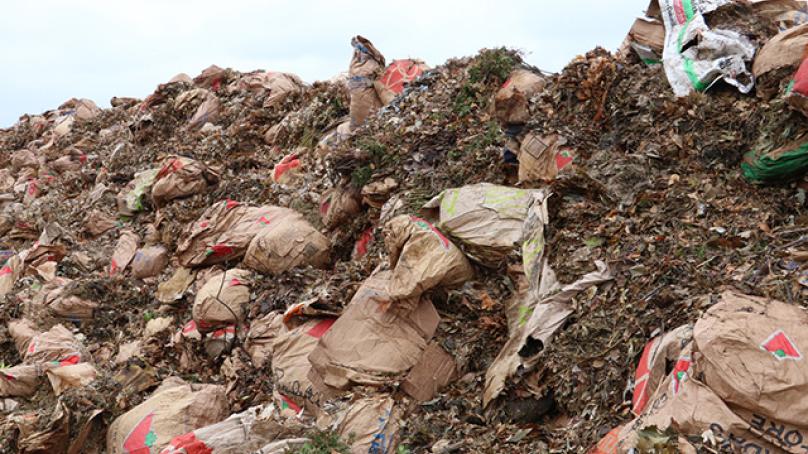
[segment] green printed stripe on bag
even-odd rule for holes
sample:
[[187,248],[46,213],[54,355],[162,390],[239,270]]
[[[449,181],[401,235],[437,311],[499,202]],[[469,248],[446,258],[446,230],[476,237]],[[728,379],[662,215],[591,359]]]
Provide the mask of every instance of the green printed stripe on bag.
[[796,81],[793,78],[786,87],[784,95],[787,96],[792,92]]
[[[681,56],[682,51],[684,35],[687,29],[695,15],[695,12],[692,4],[692,0],[682,0],[683,8],[686,16],[686,20],[679,32],[677,39],[677,46],[678,52]],[[683,56],[683,68],[694,89],[697,91],[702,91],[706,89],[707,85],[701,81],[695,71],[694,62],[689,58]]]
[[687,27],[690,23],[692,19],[687,19],[687,21],[682,25],[677,37],[677,53],[681,53],[683,45],[683,40]]
[[771,183],[786,182],[792,179],[797,178],[808,172],[808,141],[792,149],[779,154],[775,159],[767,154],[761,155],[754,151],[747,154],[745,161],[741,163],[742,172],[744,177],[751,182],[764,182]]
[[442,208],[448,216],[454,216],[456,212],[456,204],[459,197],[459,189],[453,189],[448,191],[448,194],[445,195],[442,202]]
[[695,16],[695,12],[692,4],[692,0],[682,0],[683,7],[685,12],[686,18],[688,22]]
[[702,91],[706,89],[707,85],[700,80],[696,74],[693,61],[687,57],[683,57],[684,61],[684,69],[694,89],[698,91]]

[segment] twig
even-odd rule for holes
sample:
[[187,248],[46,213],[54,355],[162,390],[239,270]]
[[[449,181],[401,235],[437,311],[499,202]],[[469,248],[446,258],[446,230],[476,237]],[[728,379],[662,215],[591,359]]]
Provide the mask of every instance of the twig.
[[216,301],[223,305],[231,314],[234,320],[234,346],[238,341],[239,319],[235,312],[234,312],[230,306],[220,299],[221,292],[222,292],[227,275],[225,270],[222,274],[222,281],[220,285],[219,289],[215,297]]
[[808,242],[808,236],[804,235],[799,238],[785,245],[779,247],[775,250],[781,250],[796,246],[803,243]]
[[789,230],[777,231],[774,232],[779,236],[788,235],[796,233],[801,233],[808,232],[808,227],[805,227],[801,228],[797,228]]

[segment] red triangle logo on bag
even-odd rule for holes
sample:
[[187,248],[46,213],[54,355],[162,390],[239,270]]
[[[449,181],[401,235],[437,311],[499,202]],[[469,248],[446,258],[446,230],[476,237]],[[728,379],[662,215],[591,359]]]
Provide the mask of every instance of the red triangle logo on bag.
[[151,451],[151,447],[155,445],[157,436],[152,427],[154,412],[148,414],[132,429],[123,442],[122,447],[125,453],[132,454],[149,454]]
[[776,358],[779,360],[784,360],[788,359],[795,360],[801,360],[802,356],[797,347],[785,333],[781,328],[769,336],[765,341],[761,343],[761,348],[771,353]]
[[281,403],[281,409],[290,409],[299,415],[302,411],[302,409],[289,398],[285,395],[281,395],[282,400]]
[[673,396],[679,393],[684,382],[688,380],[688,371],[691,365],[691,358],[688,356],[681,356],[675,364],[672,373],[672,378],[671,385]]
[[560,170],[564,168],[574,160],[574,156],[572,154],[569,150],[560,150],[556,155],[555,160],[557,169]]

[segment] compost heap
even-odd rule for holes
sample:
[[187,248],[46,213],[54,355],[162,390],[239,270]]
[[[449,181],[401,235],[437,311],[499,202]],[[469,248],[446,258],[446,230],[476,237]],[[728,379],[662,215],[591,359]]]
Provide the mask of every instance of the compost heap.
[[[790,453],[797,435],[765,436],[769,406],[781,410],[802,397],[774,395],[768,408],[749,408],[754,389],[716,381],[706,370],[717,361],[743,361],[745,350],[716,352],[698,331],[730,298],[758,297],[751,325],[770,339],[751,338],[750,350],[779,355],[793,380],[806,377],[797,333],[762,333],[770,316],[793,321],[808,300],[808,238],[805,169],[798,156],[774,180],[749,177],[748,158],[806,141],[808,123],[784,93],[803,55],[774,81],[775,95],[744,94],[722,81],[677,98],[662,66],[625,47],[615,55],[599,48],[575,58],[558,74],[543,73],[523,63],[517,52],[494,48],[432,68],[412,59],[387,62],[369,40],[356,37],[348,74],[308,86],[289,73],[243,73],[213,66],[194,79],[180,74],[145,99],[113,98],[109,109],[78,98],[0,131],[0,393],[0,452],[209,452],[286,452],[330,440],[335,452],[585,452],[600,442],[600,452],[619,452],[623,445],[668,452],[706,446],[714,453],[753,440]],[[638,401],[675,414],[678,400],[660,400],[659,395],[697,384],[734,418],[753,418],[744,425],[661,424]],[[740,29],[758,51],[778,32],[778,22],[743,4],[711,21]],[[696,331],[653,368],[643,348],[694,322]],[[684,347],[693,354],[693,371],[675,361]],[[647,384],[637,380],[640,358],[653,373]]]

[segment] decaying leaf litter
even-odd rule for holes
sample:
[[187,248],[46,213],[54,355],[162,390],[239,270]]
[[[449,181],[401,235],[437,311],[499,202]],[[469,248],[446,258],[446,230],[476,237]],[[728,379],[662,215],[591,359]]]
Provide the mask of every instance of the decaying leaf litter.
[[[648,340],[697,320],[729,289],[801,306],[806,299],[804,171],[776,184],[751,184],[740,167],[752,150],[772,150],[805,139],[805,118],[784,97],[744,94],[720,82],[705,92],[675,97],[662,64],[648,65],[624,49],[614,55],[600,48],[576,58],[556,75],[525,66],[516,52],[494,48],[429,69],[405,60],[387,64],[370,42],[357,38],[350,74],[309,86],[279,73],[244,73],[212,67],[196,78],[177,77],[144,100],[114,98],[109,110],[75,99],[54,111],[24,118],[0,134],[4,266],[8,266],[0,335],[5,381],[15,381],[14,366],[32,372],[32,395],[3,395],[2,448],[8,452],[131,452],[139,442],[153,453],[190,439],[214,444],[216,452],[244,452],[287,440],[270,449],[303,449],[317,431],[335,431],[358,452],[585,452],[612,429],[631,420],[635,369]],[[145,414],[161,391],[189,397],[203,389],[218,397],[175,410],[190,424],[174,434],[144,416],[128,426],[123,415]],[[778,23],[749,6],[733,4],[714,12],[711,27],[735,27],[761,46],[778,32]],[[77,356],[56,352],[44,362],[25,353],[41,337],[21,338],[16,320],[27,320],[36,334],[63,325],[83,351]],[[533,91],[504,109],[494,101],[517,69],[537,75]],[[444,219],[474,192],[452,191],[481,183],[477,188],[496,209],[474,211],[472,221]],[[384,106],[374,85],[389,67],[413,78]],[[84,364],[96,373],[56,393],[47,371]],[[397,356],[386,363],[385,337],[351,339],[352,325],[360,332],[374,325],[395,327]],[[540,288],[551,269],[560,288],[602,271],[595,283],[577,286],[563,302],[552,302],[554,291]],[[491,365],[520,363],[488,400]],[[485,234],[497,236],[513,208],[513,247],[494,246]],[[533,337],[524,328],[544,320],[535,313],[558,318],[549,335]],[[424,380],[416,363],[436,359],[453,366]],[[275,272],[264,275],[248,266],[251,246]],[[154,195],[155,183],[169,176],[177,198]],[[677,436],[652,430],[639,438],[670,445]],[[721,443],[690,434],[689,443],[720,451]],[[248,429],[244,440],[225,437],[229,422]],[[352,109],[375,111],[363,123],[351,118]],[[479,230],[456,228],[477,219],[489,223]],[[290,217],[276,216],[270,205],[297,211]],[[365,434],[362,421],[385,420]],[[785,89],[790,74],[768,82]],[[294,236],[307,228],[324,238]],[[439,210],[423,210],[436,195]],[[532,231],[522,230],[530,207]],[[553,166],[539,168],[550,151]],[[166,249],[167,262],[151,253]]]

